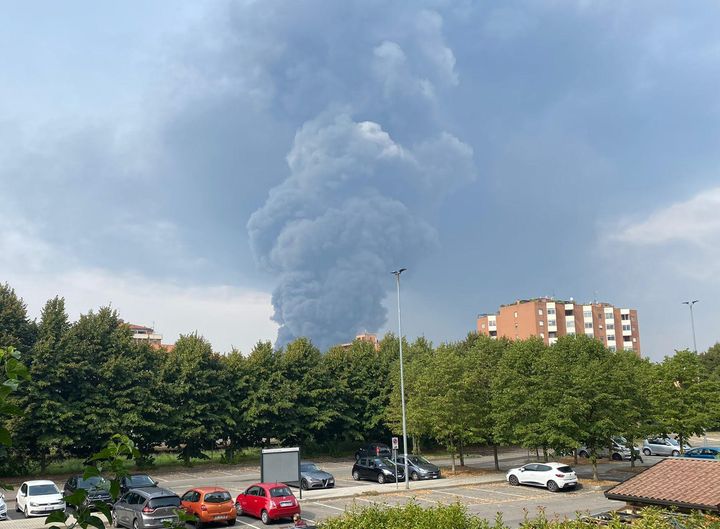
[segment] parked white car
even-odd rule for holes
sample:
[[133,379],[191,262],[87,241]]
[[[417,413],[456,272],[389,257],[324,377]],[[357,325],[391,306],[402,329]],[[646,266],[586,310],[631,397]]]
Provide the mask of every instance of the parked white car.
[[19,488],[16,497],[16,511],[25,513],[25,517],[46,515],[58,510],[64,510],[66,504],[60,491],[54,482],[46,480],[25,481]]
[[533,463],[525,465],[521,467],[512,469],[507,472],[506,478],[510,485],[516,486],[521,484],[544,487],[552,492],[556,492],[561,489],[576,488],[578,481],[575,471],[569,466],[562,463],[552,462],[550,463]]
[[4,520],[7,519],[7,507],[4,494],[0,493],[0,520]]

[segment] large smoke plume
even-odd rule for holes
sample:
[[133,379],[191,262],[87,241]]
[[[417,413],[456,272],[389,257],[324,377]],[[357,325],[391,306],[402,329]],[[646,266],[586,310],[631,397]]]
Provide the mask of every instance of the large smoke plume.
[[382,303],[393,283],[390,271],[399,266],[414,266],[423,255],[437,247],[438,233],[426,218],[440,197],[474,177],[473,150],[437,123],[436,117],[438,90],[451,90],[459,81],[454,69],[455,58],[442,39],[442,20],[435,12],[417,10],[413,15],[414,25],[405,33],[406,45],[383,37],[355,53],[359,54],[350,78],[346,79],[341,66],[326,74],[341,88],[319,113],[300,126],[287,156],[288,178],[271,190],[266,203],[249,218],[248,229],[255,258],[261,267],[275,275],[278,282],[273,294],[274,319],[279,325],[278,346],[300,336],[310,337],[321,349],[352,339],[359,330],[377,331],[388,317]]

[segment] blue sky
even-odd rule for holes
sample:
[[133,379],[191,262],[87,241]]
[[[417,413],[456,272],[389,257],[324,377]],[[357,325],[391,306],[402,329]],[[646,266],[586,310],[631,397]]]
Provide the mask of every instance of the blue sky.
[[474,327],[475,315],[519,298],[547,295],[586,301],[595,298],[638,309],[643,353],[656,359],[691,344],[688,311],[681,301],[695,298],[698,347],[704,349],[718,340],[720,278],[720,37],[716,30],[720,9],[715,3],[553,1],[263,2],[62,3],[32,2],[3,6],[0,18],[0,197],[0,280],[11,282],[35,316],[49,296],[65,295],[72,316],[111,302],[127,320],[154,325],[169,339],[196,330],[206,335],[218,350],[249,350],[257,340],[308,335],[323,347],[365,331],[395,330],[393,269],[403,265],[404,328],[410,336],[424,335],[436,342],[459,338]]

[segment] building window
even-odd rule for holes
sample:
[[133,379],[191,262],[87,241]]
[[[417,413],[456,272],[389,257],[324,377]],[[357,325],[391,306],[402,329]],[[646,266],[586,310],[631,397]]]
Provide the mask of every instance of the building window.
[[594,338],[594,335],[591,331],[590,333],[586,333],[586,336],[590,338]]
[[575,326],[575,322],[574,319],[568,319],[570,320],[566,320],[566,326],[569,327],[573,327]]
[[584,328],[587,329],[591,329],[593,328],[593,324],[591,322],[587,322],[584,324]]
[[637,342],[637,338],[635,337],[633,337],[632,340],[633,343],[636,343]]
[[631,342],[632,340],[633,339],[629,336],[624,336],[623,339],[625,342]]
[[540,320],[542,321],[539,321],[539,326],[542,326],[540,327],[544,326],[544,321]]
[[481,326],[482,329],[485,329],[486,328],[486,324],[484,323],[482,323]]
[[583,312],[584,318],[591,318],[592,316],[592,312],[588,310]]
[[542,316],[543,314],[543,309],[538,309],[538,315]]
[[615,346],[609,346],[608,348],[610,352],[616,352],[616,350],[617,350]]
[[545,337],[544,333],[540,332],[542,333],[539,333],[540,338],[544,339]]
[[607,329],[610,330],[614,330],[615,326],[614,328],[614,323],[608,323],[606,326]]
[[555,315],[556,313],[556,309],[554,308],[548,308],[547,312],[549,316],[550,315]]
[[557,333],[552,331],[548,333],[548,337],[551,338],[556,338],[557,334]]
[[630,319],[629,314],[621,314],[621,320],[625,320],[626,321]]
[[551,326],[556,326],[556,320],[554,319],[550,320],[548,320],[548,325]]
[[574,313],[572,309],[566,309],[565,312],[565,316],[573,316]]
[[613,313],[612,313],[608,312],[610,313],[605,313],[605,319],[610,320],[614,319],[614,317]]
[[569,336],[574,336],[575,334],[575,332],[573,331],[568,331],[567,334]]
[[629,331],[631,330],[631,326],[629,324],[625,325],[626,324],[622,325],[622,330],[625,331]]
[[518,314],[516,310],[514,313],[514,317],[517,318],[518,316]]
[[607,335],[607,340],[610,341],[615,341],[615,335]]

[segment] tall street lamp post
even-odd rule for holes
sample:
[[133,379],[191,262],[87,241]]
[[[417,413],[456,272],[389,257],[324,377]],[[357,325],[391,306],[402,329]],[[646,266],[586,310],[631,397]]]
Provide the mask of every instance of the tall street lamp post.
[[407,268],[401,268],[391,273],[396,276],[397,292],[398,320],[399,359],[400,367],[400,388],[401,396],[402,418],[403,447],[404,463],[405,488],[409,489],[408,461],[407,446],[406,408],[405,404],[404,385],[403,350],[403,339],[401,323],[400,285],[400,276]]
[[693,305],[700,300],[694,300],[690,301],[685,301],[681,303],[688,305],[690,310],[691,324],[692,334],[693,340],[694,352],[697,353],[696,337],[695,333],[694,320],[693,309]]

